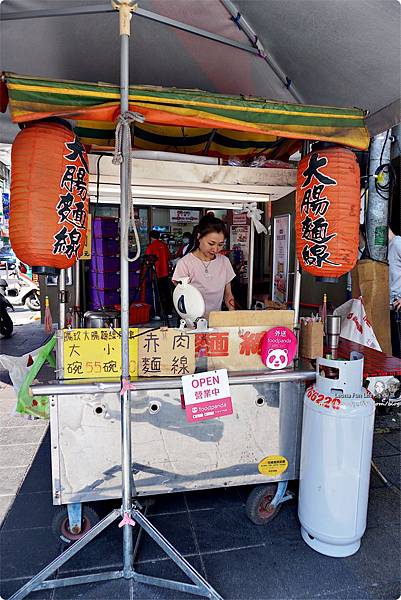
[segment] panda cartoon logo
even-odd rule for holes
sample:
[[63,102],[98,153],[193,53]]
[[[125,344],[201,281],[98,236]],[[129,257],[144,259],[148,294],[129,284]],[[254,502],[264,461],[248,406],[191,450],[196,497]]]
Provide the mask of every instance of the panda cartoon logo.
[[272,369],[280,369],[284,368],[289,365],[288,357],[288,353],[287,349],[281,349],[275,348],[277,349],[269,349],[266,359],[266,366]]

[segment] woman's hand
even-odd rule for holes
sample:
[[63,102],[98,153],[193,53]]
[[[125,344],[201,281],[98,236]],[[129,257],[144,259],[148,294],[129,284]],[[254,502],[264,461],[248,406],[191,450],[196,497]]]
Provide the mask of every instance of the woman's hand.
[[224,292],[224,301],[228,310],[231,311],[235,310],[235,302],[234,297],[232,293],[231,287],[231,283],[227,283],[225,287]]
[[401,308],[401,298],[398,298],[393,301],[393,306],[396,311],[399,311]]

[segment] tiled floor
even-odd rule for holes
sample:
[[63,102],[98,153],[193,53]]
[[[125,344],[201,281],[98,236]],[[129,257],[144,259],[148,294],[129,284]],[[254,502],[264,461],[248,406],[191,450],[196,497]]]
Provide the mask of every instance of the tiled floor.
[[[203,576],[227,599],[341,598],[348,599],[381,598],[394,599],[400,596],[400,494],[386,487],[376,475],[372,475],[367,528],[360,550],[352,557],[341,559],[330,558],[314,552],[301,540],[295,500],[286,503],[276,518],[266,527],[256,527],[245,517],[244,502],[248,488],[230,488],[158,497],[149,512],[151,521]],[[2,597],[7,598],[62,551],[62,546],[51,531],[51,524],[56,508],[52,506],[50,483],[49,439],[47,434],[5,521],[1,532],[2,580]],[[112,598],[167,599],[191,597],[185,594],[123,580],[117,580],[33,593],[30,597],[44,599]],[[99,571],[120,569],[122,565],[122,531],[114,523],[60,569],[56,576],[63,577]],[[140,573],[167,578],[186,579],[176,566],[148,536],[144,533],[135,567]],[[395,483],[399,480],[399,431],[375,435],[374,457]],[[103,517],[118,503],[114,502],[99,502],[91,506]]]

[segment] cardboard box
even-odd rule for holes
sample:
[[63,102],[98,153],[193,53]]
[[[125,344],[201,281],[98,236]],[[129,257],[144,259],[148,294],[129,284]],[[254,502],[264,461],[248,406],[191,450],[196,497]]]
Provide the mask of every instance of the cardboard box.
[[323,322],[314,321],[307,322],[301,321],[299,355],[304,358],[311,359],[323,356]]

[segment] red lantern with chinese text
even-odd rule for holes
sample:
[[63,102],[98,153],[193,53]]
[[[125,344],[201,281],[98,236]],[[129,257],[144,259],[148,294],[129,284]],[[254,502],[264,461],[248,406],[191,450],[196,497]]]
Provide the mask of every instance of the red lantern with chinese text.
[[338,146],[326,149],[313,151],[301,160],[298,167],[296,201],[296,244],[298,258],[301,268],[315,276],[327,278],[337,278],[351,270],[357,261],[358,251],[360,208],[360,174],[356,156],[352,151]]
[[17,136],[12,146],[11,161],[10,222],[10,242],[17,257],[23,262],[30,265],[36,272],[49,273],[57,269],[66,269],[73,265],[82,254],[86,238],[88,215],[88,160],[84,147],[66,122],[59,120],[45,120],[28,124]]

